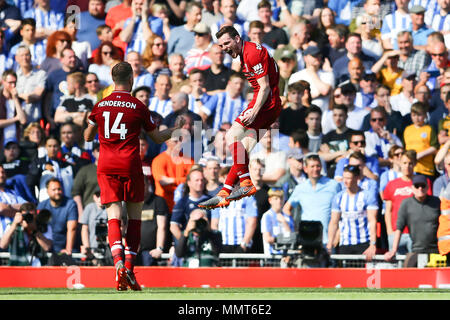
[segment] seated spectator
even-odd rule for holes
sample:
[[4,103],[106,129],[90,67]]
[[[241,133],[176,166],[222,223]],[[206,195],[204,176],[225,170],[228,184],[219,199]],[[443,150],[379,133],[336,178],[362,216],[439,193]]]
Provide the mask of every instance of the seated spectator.
[[251,196],[236,201],[232,201],[228,207],[224,208],[218,208],[211,211],[211,229],[214,230],[220,231],[222,235],[222,253],[243,253],[250,252],[252,245],[253,236],[256,231],[258,214],[255,197]]
[[414,5],[409,9],[411,24],[411,31],[413,35],[413,41],[415,49],[421,50],[425,50],[427,45],[427,38],[430,33],[434,32],[434,29],[428,28],[425,22],[425,13],[426,9],[420,5]]
[[282,179],[288,171],[287,160],[287,154],[283,151],[275,148],[273,144],[272,130],[268,130],[260,141],[261,147],[262,145],[261,151],[250,154],[250,159],[259,158],[265,167],[262,179],[267,184],[272,187],[276,186],[281,187],[282,183]]
[[67,48],[62,51],[62,54],[60,59],[61,67],[47,74],[47,80],[45,85],[46,91],[44,103],[44,116],[48,123],[50,123],[52,129],[55,129],[56,127],[54,119],[54,114],[56,110],[60,103],[60,99],[64,94],[65,89],[67,88],[67,84],[66,80],[68,74],[73,72],[80,71],[77,66],[75,53],[71,48]]
[[17,78],[16,89],[22,102],[23,108],[27,116],[27,123],[40,121],[43,117],[42,108],[42,99],[44,96],[45,84],[47,77],[45,71],[37,69],[32,63],[32,59],[31,50],[27,46],[19,45],[16,50],[16,54],[15,58],[18,65],[17,68]]
[[143,53],[146,45],[146,40],[153,34],[157,34],[163,38],[163,23],[161,19],[156,17],[151,14],[148,2],[143,0],[133,0],[133,5],[131,6],[132,12],[132,16],[125,21],[122,30],[119,35],[120,40],[127,43],[126,54],[127,54],[131,51],[135,51],[141,54]]
[[420,80],[425,81],[428,87],[432,90],[438,90],[443,82],[442,78],[446,69],[450,66],[450,60],[448,56],[448,50],[446,45],[444,41],[435,41],[428,47],[428,51],[430,55],[432,60],[422,73],[420,75]]
[[90,72],[86,73],[85,87],[87,91],[87,94],[92,101],[94,105],[99,101],[101,100],[103,91],[100,85],[99,77],[98,77],[96,73]]
[[110,85],[113,83],[112,81],[110,69],[113,61],[120,59],[119,53],[116,47],[110,42],[102,42],[98,48],[98,51],[96,55],[93,55],[93,62],[89,66],[88,71],[96,74],[100,81],[100,85],[105,87]]
[[50,211],[52,218],[50,221],[50,225],[53,233],[53,253],[60,253],[70,255],[74,252],[79,252],[79,248],[75,248],[75,242],[78,217],[76,205],[74,201],[64,196],[61,181],[56,178],[52,178],[47,181],[46,186],[47,191],[50,198],[39,203],[37,209],[41,210],[45,209]]
[[225,137],[226,133],[226,129],[222,127],[215,133],[212,145],[212,150],[204,152],[201,159],[199,160],[199,164],[205,166],[208,159],[213,158],[217,158],[219,162],[221,168],[227,167],[231,167],[233,163],[232,156],[230,150],[227,146]]
[[170,37],[168,40],[168,53],[171,54],[176,52],[182,54],[184,58],[187,53],[192,47],[194,43],[194,39],[195,35],[193,29],[201,20],[201,11],[202,9],[201,4],[193,2],[193,3],[186,3],[185,14],[186,22],[182,25],[177,26],[171,29]]
[[348,142],[349,136],[354,131],[346,126],[347,114],[347,107],[342,104],[336,104],[331,111],[333,122],[336,127],[336,129],[327,132],[323,137],[319,152],[320,157],[327,163],[327,171],[330,177],[334,177],[334,171],[339,160],[349,154],[348,150],[349,148]]
[[318,107],[313,105],[308,108],[305,113],[305,121],[307,128],[307,134],[309,139],[308,148],[309,152],[317,152],[319,151],[323,136],[321,129],[321,124],[322,110]]
[[165,74],[160,74],[155,81],[155,88],[154,97],[150,98],[149,105],[149,110],[155,112],[159,114],[163,117],[165,117],[173,111],[172,106],[172,101],[170,98],[169,93],[172,87],[171,81],[169,76]]
[[170,54],[168,59],[169,65],[169,69],[171,73],[170,80],[172,85],[170,90],[169,95],[172,95],[180,91],[183,86],[189,84],[189,80],[184,72],[185,64],[184,58],[181,54],[177,53]]
[[370,123],[371,127],[370,130],[364,132],[366,141],[366,146],[365,151],[366,155],[373,156],[377,157],[382,171],[384,171],[384,167],[390,166],[389,158],[388,154],[391,147],[394,145],[402,146],[401,140],[394,134],[388,131],[386,127],[387,119],[387,115],[384,108],[380,107],[376,107],[370,111]]
[[[103,248],[99,247],[99,243],[96,231],[96,226],[99,224],[105,224],[108,220],[106,211],[105,207],[101,205],[100,190],[98,186],[92,196],[92,200],[85,206],[82,217],[81,215],[79,221],[81,225],[81,238],[82,242],[81,253],[87,256],[88,259],[94,258],[93,254],[99,252]],[[106,248],[110,248],[107,245]]]
[[246,34],[245,25],[246,20],[241,18],[237,16],[237,5],[238,5],[235,1],[227,0],[221,0],[218,10],[221,18],[218,21],[211,25],[211,33],[213,36],[214,43],[217,41],[215,34],[225,25],[229,25],[234,27],[242,38],[245,38]]
[[174,204],[173,197],[174,199],[174,192],[177,186],[185,181],[188,172],[194,163],[193,160],[179,155],[180,149],[180,141],[177,136],[166,141],[167,149],[153,159],[151,167],[152,173],[155,180],[155,194],[162,197],[166,200],[170,212],[172,212]]
[[312,29],[311,40],[316,42],[319,48],[323,48],[325,46],[329,44],[328,37],[326,30],[335,26],[336,26],[336,21],[335,23],[336,16],[332,9],[322,4],[314,8],[314,10],[320,10],[319,14],[317,18],[317,28]]
[[261,232],[263,237],[264,249],[264,254],[273,254],[282,253],[273,248],[277,236],[284,234],[289,234],[294,231],[294,221],[292,217],[282,211],[284,199],[284,192],[281,190],[270,189],[268,193],[268,200],[271,206],[271,209],[263,214],[261,221]]
[[5,33],[6,32],[1,29],[0,30],[0,72],[3,74],[4,71],[13,67],[13,63],[14,63],[12,55],[11,57],[6,47],[5,39],[6,37]]
[[62,29],[64,26],[64,14],[56,11],[52,9],[50,5],[50,1],[44,0],[36,0],[36,5],[24,13],[24,18],[31,18],[35,19],[36,23],[36,36],[38,40],[45,39],[51,35],[55,31]]
[[100,41],[97,36],[96,29],[101,25],[105,24],[106,13],[105,10],[105,1],[101,0],[89,0],[88,10],[80,13],[79,18],[81,22],[77,27],[77,40],[81,42],[88,42],[91,48],[96,48],[100,45]]
[[294,131],[300,129],[306,129],[305,117],[305,113],[307,109],[302,104],[302,99],[306,89],[302,82],[296,82],[289,84],[288,89],[287,100],[283,108],[280,113],[279,117],[280,127],[280,131],[282,134],[289,135]]
[[416,175],[413,179],[412,183],[413,196],[404,200],[400,206],[396,225],[397,229],[394,234],[393,246],[391,250],[385,254],[385,259],[390,260],[397,253],[401,237],[402,231],[407,227],[411,230],[412,248],[412,254],[409,254],[405,263],[406,267],[417,267],[417,253],[438,253],[437,238],[437,232],[439,224],[439,217],[441,213],[440,208],[440,201],[438,197],[427,194],[429,186],[425,177],[421,175]]
[[248,25],[248,31],[247,35],[249,41],[261,44],[262,46],[266,48],[269,54],[270,55],[274,55],[273,54],[275,50],[267,44],[263,42],[263,38],[265,34],[264,29],[264,25],[261,21],[257,20],[255,21],[251,21]]
[[211,65],[211,61],[209,51],[213,43],[212,40],[210,28],[205,24],[200,22],[193,28],[194,36],[194,43],[191,49],[186,53],[185,58],[185,73],[189,74],[191,70],[195,69],[206,70]]
[[22,39],[22,41],[16,44],[11,48],[10,53],[11,57],[15,56],[20,45],[21,46],[28,46],[31,56],[31,62],[34,67],[39,67],[44,60],[46,56],[46,44],[44,40],[38,40],[36,37],[36,21],[32,18],[26,18],[22,20],[20,26],[19,33]]
[[186,227],[175,247],[175,255],[183,259],[183,266],[192,268],[201,267],[208,267],[219,266],[219,255],[221,251],[222,243],[221,233],[216,230],[211,230],[209,221],[204,211],[200,209],[197,209],[192,212]]
[[265,0],[259,2],[257,7],[258,9],[258,15],[259,19],[254,20],[260,20],[264,25],[264,30],[263,43],[268,45],[275,50],[289,43],[289,39],[286,33],[283,29],[279,28],[272,24],[272,6],[270,2]]
[[220,191],[224,184],[219,181],[219,174],[220,168],[219,159],[215,157],[214,158],[210,158],[206,159],[206,163],[203,169],[204,174],[206,181],[205,190],[206,188],[206,193],[211,197],[215,195]]
[[126,57],[126,61],[131,65],[133,72],[133,77],[134,81],[132,90],[141,86],[146,86],[152,88],[154,84],[154,79],[152,74],[147,71],[144,67],[142,63],[142,57],[138,52],[134,51],[128,51]]
[[300,80],[306,80],[310,85],[312,103],[320,107],[324,112],[327,108],[329,103],[329,95],[335,83],[336,79],[331,71],[329,61],[323,61],[321,50],[316,46],[310,46],[303,51],[303,56],[305,63],[305,67],[304,69],[293,74],[289,79],[289,85]]
[[296,70],[296,66],[297,62],[295,53],[288,50],[284,50],[276,61],[278,66],[280,75],[279,78],[279,82],[278,86],[280,91],[280,96],[285,97],[288,95],[288,83],[290,78],[292,74],[294,74]]
[[208,124],[216,133],[223,123],[228,122],[233,122],[244,109],[246,103],[243,97],[243,91],[246,81],[242,75],[238,73],[234,73],[229,78],[225,91],[214,95],[200,107],[199,114],[202,118],[203,122]]
[[396,10],[389,14],[383,17],[381,32],[381,37],[383,48],[388,49],[395,49],[397,44],[396,41],[398,36],[400,32],[406,30],[410,30],[411,26],[411,18],[408,7],[409,1],[405,1],[395,0]]
[[369,110],[373,109],[376,105],[376,100],[375,102],[374,95],[378,84],[375,73],[364,73],[359,81],[359,90],[356,95],[355,102],[355,106],[358,108],[365,108]]
[[163,37],[154,34],[147,39],[146,46],[142,54],[142,64],[145,69],[156,79],[159,73],[163,73],[170,74],[169,66],[168,62],[167,45],[163,38]]
[[23,136],[19,143],[20,148],[23,152],[23,156],[31,162],[36,159],[44,156],[46,152],[45,147],[45,133],[41,126],[36,122],[30,122],[24,130]]
[[390,100],[390,104],[393,110],[401,113],[403,117],[408,115],[411,111],[411,105],[413,104],[414,96],[414,88],[417,83],[415,79],[415,74],[410,72],[404,71],[402,74],[402,90],[399,94],[395,95],[391,95]]
[[149,266],[157,266],[163,252],[168,250],[168,243],[170,239],[168,232],[168,221],[170,218],[170,213],[165,199],[154,194],[154,183],[148,179],[145,179],[145,190],[141,221],[141,241],[138,256],[138,265]]
[[326,31],[328,38],[329,45],[325,46],[324,49],[325,55],[329,60],[332,66],[333,66],[338,59],[346,54],[345,44],[348,32],[348,28],[342,24],[338,24],[328,27]]
[[417,102],[411,106],[411,117],[413,124],[412,124],[405,128],[404,134],[405,150],[415,150],[417,153],[417,164],[413,171],[416,173],[425,175],[433,180],[434,174],[435,174],[434,157],[439,147],[435,130],[430,125],[425,123],[427,108],[423,103]]
[[339,81],[344,76],[349,76],[348,65],[350,61],[355,58],[359,58],[361,60],[365,70],[370,70],[376,61],[376,59],[372,57],[365,54],[362,50],[362,43],[361,36],[356,33],[350,33],[347,37],[345,44],[345,46],[347,53],[335,61],[333,67],[334,77],[335,81]]
[[166,41],[170,38],[171,28],[173,27],[170,23],[169,15],[171,12],[166,4],[162,3],[154,3],[151,7],[152,14],[156,17],[161,19],[163,22],[163,29],[164,39],[166,39]]
[[356,17],[355,22],[356,28],[355,32],[361,34],[362,44],[362,49],[364,53],[368,55],[373,57],[378,60],[381,56],[383,52],[383,48],[381,42],[377,39],[376,34],[376,24],[379,18],[378,15],[370,15],[369,13],[365,13]]
[[[413,73],[418,77],[423,70],[430,62],[430,58],[425,50],[416,50],[413,45],[413,39],[411,31],[400,31],[394,39],[396,39],[398,44],[399,56],[399,60],[398,67],[408,72]],[[387,49],[389,47],[383,47]]]
[[11,70],[6,70],[2,75],[2,87],[0,97],[0,140],[3,145],[6,140],[12,138],[18,139],[20,136],[20,124],[25,125],[27,122],[27,116],[22,107],[19,99],[19,95],[16,88],[17,76],[15,72]]
[[204,73],[199,69],[195,68],[190,71],[188,79],[189,79],[189,85],[181,88],[181,92],[186,92],[189,96],[188,109],[192,112],[200,116],[200,110],[202,105],[207,103],[211,96],[206,93],[205,84],[205,78]]
[[73,123],[66,123],[61,126],[60,130],[61,144],[61,151],[60,158],[65,162],[69,163],[73,167],[74,177],[80,168],[87,164],[91,163],[91,157],[89,153],[78,145],[81,128]]
[[[446,140],[443,134],[442,130],[443,128],[439,126],[442,119],[442,126],[447,121],[447,117],[449,112],[447,105],[448,100],[447,99],[447,95],[450,91],[450,81],[447,83],[442,85],[440,89],[439,94],[436,92],[432,94],[431,103],[431,110],[429,114],[429,124],[437,129],[438,137],[440,144],[444,144]],[[450,68],[448,68],[449,73],[450,72]]]
[[371,71],[377,75],[380,80],[381,84],[387,86],[390,90],[392,95],[397,95],[402,91],[402,87],[401,83],[403,70],[399,68],[399,50],[386,50],[381,57],[372,67]]
[[[63,30],[67,32],[71,37],[72,41],[72,45],[71,46],[75,53],[77,57],[81,62],[84,70],[88,70],[88,64],[92,57],[91,43],[86,40],[81,40],[77,37],[78,29],[78,25],[76,20],[71,16],[67,15],[64,20],[64,28]],[[87,20],[83,20],[83,24],[85,24]],[[96,0],[99,2],[102,0]]]
[[340,182],[342,181],[342,176],[345,166],[349,164],[349,159],[353,153],[358,152],[362,154],[365,159],[364,161],[366,166],[364,167],[363,174],[369,178],[375,180],[379,179],[380,171],[378,159],[376,156],[370,156],[366,153],[364,154],[361,152],[366,152],[366,140],[364,132],[360,131],[357,131],[350,134],[348,142],[349,146],[349,156],[342,159],[337,163],[334,179]]
[[190,170],[186,177],[186,182],[184,186],[182,197],[175,203],[170,220],[170,230],[175,239],[179,240],[186,228],[192,211],[199,208],[198,204],[210,198],[206,193],[205,180],[202,168],[195,167]]
[[[379,85],[376,90],[374,96],[375,103],[379,107],[383,108],[385,112],[387,120],[385,124],[387,131],[394,134],[399,137],[403,137],[403,117],[399,111],[394,111],[390,103],[390,88],[384,85]],[[362,130],[367,131],[371,129],[371,125],[370,121],[371,117],[371,113],[368,113],[365,117],[363,121],[363,125]]]
[[209,50],[209,56],[211,60],[211,65],[204,70],[205,80],[205,88],[208,95],[213,95],[225,91],[227,85],[231,75],[233,74],[233,70],[228,67],[224,65],[225,54],[222,50],[219,45],[213,44]]
[[[371,261],[375,255],[376,249],[376,238],[377,240],[376,230],[378,203],[374,193],[367,190],[362,190],[358,185],[358,178],[360,174],[359,168],[355,166],[347,166],[344,170],[343,178],[345,189],[337,194],[333,200],[332,211],[328,234],[328,239],[334,239],[339,228],[340,239],[338,250],[338,254],[362,254],[366,256],[366,260]],[[328,252],[332,253],[333,244],[330,240],[327,245]]]
[[36,207],[33,203],[28,202],[21,204],[19,211],[15,213],[13,221],[6,227],[6,230],[0,240],[0,249],[9,249],[10,256],[9,265],[14,266],[29,266],[38,267],[46,264],[47,260],[46,253],[50,251],[53,243],[51,226],[43,226],[37,224],[37,214]]
[[84,165],[80,168],[74,177],[73,185],[71,191],[71,198],[77,203],[78,214],[80,222],[83,217],[85,208],[91,203],[95,201],[93,195],[98,186],[97,175],[97,169],[100,145],[98,143],[94,143],[92,151],[92,154],[95,160],[95,162]]
[[90,60],[93,60],[93,58],[99,55],[99,48],[102,42],[112,42],[118,52],[119,57],[120,61],[124,59],[124,51],[121,47],[116,45],[114,39],[114,35],[111,27],[105,24],[102,24],[96,28],[96,31],[97,37],[100,42],[98,46],[94,48],[90,48],[93,50],[91,56],[92,56]]
[[83,127],[89,114],[92,110],[94,104],[88,95],[85,86],[86,79],[84,74],[80,72],[76,72],[67,75],[67,95],[61,96],[61,103],[56,109],[54,118],[56,123],[61,124],[68,122],[72,122],[81,127]]

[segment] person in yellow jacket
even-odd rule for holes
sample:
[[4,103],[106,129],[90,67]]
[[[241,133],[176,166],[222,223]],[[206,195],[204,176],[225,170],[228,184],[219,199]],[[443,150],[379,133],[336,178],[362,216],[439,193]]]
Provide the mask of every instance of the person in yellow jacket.
[[438,250],[441,255],[446,255],[447,259],[447,266],[450,266],[450,183],[446,188],[441,194],[440,199],[441,197],[441,214],[439,218],[439,224],[437,232],[438,244]]

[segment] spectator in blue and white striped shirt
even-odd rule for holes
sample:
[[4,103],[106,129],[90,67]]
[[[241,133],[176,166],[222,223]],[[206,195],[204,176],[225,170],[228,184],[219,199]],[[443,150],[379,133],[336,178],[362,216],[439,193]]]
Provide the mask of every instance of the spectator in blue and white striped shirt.
[[246,102],[243,96],[243,91],[245,83],[245,79],[240,73],[236,73],[230,76],[225,92],[222,92],[215,95],[205,104],[201,108],[199,113],[205,123],[208,118],[212,118],[212,129],[216,132],[224,122],[228,122],[232,123],[244,109]]
[[[333,200],[332,209],[332,214],[328,230],[328,238],[333,240],[339,227],[340,233],[340,240],[338,250],[339,254],[365,254],[367,260],[371,260],[376,252],[376,227],[378,207],[378,202],[373,193],[362,190],[358,185],[358,178],[360,174],[360,169],[356,166],[347,166],[344,170],[343,179],[346,189],[338,193]],[[327,249],[331,253],[333,245],[331,240],[327,245]]]
[[149,110],[156,112],[162,116],[165,117],[172,112],[172,103],[170,98],[169,93],[172,87],[170,77],[165,74],[160,74],[157,78],[155,82],[155,92],[154,96],[150,99],[149,106]]
[[282,210],[284,199],[284,194],[283,190],[269,189],[268,194],[268,200],[271,206],[271,209],[264,213],[261,220],[261,232],[263,236],[264,254],[273,254],[282,253],[279,251],[274,249],[275,238],[281,234],[289,234],[295,231],[294,226],[294,220],[292,216],[286,214]]
[[[188,76],[189,81],[190,91],[189,96],[188,109],[193,112],[199,115],[202,105],[206,104],[210,100],[211,96],[206,93],[205,84],[205,76],[202,70],[195,68],[189,72],[189,78]],[[180,90],[184,91],[184,89],[189,87],[185,87]]]
[[160,36],[164,39],[163,27],[163,23],[162,19],[152,16],[149,9],[147,0],[132,0],[132,17],[127,19],[122,30],[119,35],[120,39],[128,44],[127,46],[126,53],[130,51],[136,51],[143,55],[147,42],[147,39],[154,33]]
[[222,250],[223,253],[243,253],[248,251],[252,244],[253,235],[256,231],[258,212],[255,198],[252,196],[231,202],[229,206],[225,208],[218,208],[211,211],[211,229],[218,230],[222,233],[222,241],[223,245]]
[[[438,4],[437,9],[434,8],[424,7],[428,9],[425,14],[425,23],[431,28],[436,31],[443,32],[444,36],[450,32],[450,2],[447,0],[438,0],[437,3]],[[434,11],[431,9],[435,9]],[[433,0],[428,0],[431,1]]]
[[144,67],[142,63],[142,55],[135,51],[129,51],[126,56],[126,60],[131,66],[133,70],[133,76],[134,80],[133,85],[133,89],[143,86],[149,87],[153,89],[154,83],[153,75],[148,72]]
[[384,17],[382,23],[381,34],[382,44],[384,49],[397,49],[397,35],[400,31],[411,30],[412,25],[411,18],[409,14],[408,4],[410,0],[394,0],[398,9]]
[[[14,57],[19,46],[25,45],[29,48],[31,56],[31,60],[34,67],[38,67],[42,63],[46,57],[46,41],[38,41],[36,38],[36,21],[32,18],[26,18],[22,20],[20,28],[20,34],[22,38],[22,41],[13,46],[10,51],[10,56]],[[15,70],[18,66],[16,64],[14,68]]]
[[31,8],[24,14],[24,18],[31,18],[35,19],[36,23],[36,35],[37,39],[44,39],[54,32],[64,27],[64,14],[51,9],[49,0],[34,0],[38,7]]

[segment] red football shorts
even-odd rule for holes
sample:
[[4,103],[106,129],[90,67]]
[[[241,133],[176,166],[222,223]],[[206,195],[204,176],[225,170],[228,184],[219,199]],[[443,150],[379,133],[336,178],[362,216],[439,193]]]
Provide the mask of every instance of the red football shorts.
[[254,104],[254,100],[252,100],[247,108],[237,117],[235,121],[242,125],[243,127],[257,131],[261,129],[269,129],[272,124],[277,120],[281,112],[282,108],[280,101],[279,100],[271,101],[268,107],[264,106],[262,108],[259,112],[254,121],[249,126],[245,126],[240,119],[248,112],[253,108]]
[[98,173],[97,175],[99,187],[101,192],[100,196],[101,198],[101,202],[103,205],[108,203],[115,202],[123,201],[130,202],[140,202],[144,201],[144,178],[143,174],[125,175],[111,175]]

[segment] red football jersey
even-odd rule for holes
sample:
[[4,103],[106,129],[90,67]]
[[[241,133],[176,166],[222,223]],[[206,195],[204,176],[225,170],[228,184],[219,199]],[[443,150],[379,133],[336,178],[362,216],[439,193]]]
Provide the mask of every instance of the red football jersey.
[[269,108],[280,105],[279,90],[278,86],[279,82],[279,72],[278,67],[274,59],[268,52],[266,48],[259,44],[252,42],[244,41],[240,57],[242,69],[243,72],[250,83],[254,90],[253,104],[255,100],[260,87],[257,80],[268,74],[271,93],[264,105],[263,108]]
[[143,128],[147,132],[157,128],[151,117],[149,109],[141,102],[126,91],[113,91],[110,95],[97,103],[94,107],[88,119],[89,123],[98,126],[98,133],[100,144],[100,149],[97,172],[105,174],[123,174],[127,175],[138,171],[142,171],[142,165],[139,152],[139,136]]

